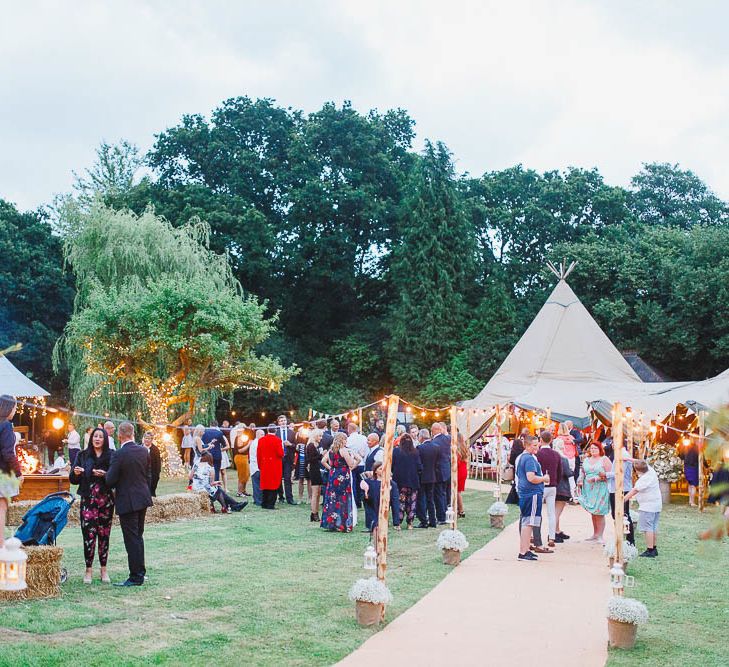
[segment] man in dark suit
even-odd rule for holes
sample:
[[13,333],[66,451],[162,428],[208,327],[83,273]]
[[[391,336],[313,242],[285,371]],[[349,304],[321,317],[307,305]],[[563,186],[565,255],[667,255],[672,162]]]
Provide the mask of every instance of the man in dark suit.
[[439,454],[436,467],[435,503],[437,523],[441,525],[445,524],[445,520],[446,510],[450,502],[451,462],[451,439],[447,432],[445,424],[437,422],[432,425],[433,442],[438,448]]
[[142,586],[146,572],[145,566],[143,533],[146,511],[152,504],[150,486],[151,476],[149,451],[145,447],[134,442],[134,426],[129,422],[122,422],[118,428],[119,448],[113,455],[109,469],[106,473],[105,478],[106,484],[116,489],[116,510],[119,517],[129,564],[129,576],[127,580],[114,585],[121,586]]
[[156,490],[161,474],[161,455],[159,450],[153,441],[153,433],[150,431],[145,432],[141,443],[146,447],[150,455],[150,489],[152,497],[156,497]]
[[279,489],[279,500],[283,502],[285,492],[285,498],[288,505],[297,505],[293,498],[292,487],[292,476],[295,458],[295,431],[288,426],[288,418],[284,415],[280,415],[277,419],[277,424],[274,434],[282,440],[284,448],[282,480],[282,488]]
[[423,503],[418,503],[418,515],[419,523],[418,528],[436,527],[435,489],[437,476],[436,468],[440,453],[438,446],[430,439],[426,428],[420,431],[421,444],[417,447],[423,467],[421,474],[421,485],[420,490],[423,497]]

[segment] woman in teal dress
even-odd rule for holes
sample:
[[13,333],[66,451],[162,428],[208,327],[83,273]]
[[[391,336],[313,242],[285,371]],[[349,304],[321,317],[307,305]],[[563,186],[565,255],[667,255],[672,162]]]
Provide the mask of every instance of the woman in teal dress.
[[608,482],[605,473],[611,471],[612,467],[610,460],[606,457],[601,442],[593,441],[589,446],[588,455],[583,462],[578,484],[580,491],[579,503],[591,514],[593,526],[593,535],[586,541],[596,541],[602,543],[605,528],[606,516],[610,511]]

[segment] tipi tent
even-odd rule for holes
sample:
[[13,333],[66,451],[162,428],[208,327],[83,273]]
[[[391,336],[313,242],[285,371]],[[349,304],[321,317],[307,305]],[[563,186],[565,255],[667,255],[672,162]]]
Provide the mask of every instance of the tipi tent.
[[0,356],[0,394],[5,394],[16,397],[41,397],[50,395],[47,391],[31,380],[21,372],[4,356]]

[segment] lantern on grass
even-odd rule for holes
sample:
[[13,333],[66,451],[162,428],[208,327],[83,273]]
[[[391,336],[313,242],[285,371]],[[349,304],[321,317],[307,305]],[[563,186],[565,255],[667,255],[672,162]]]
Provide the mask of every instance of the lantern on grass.
[[363,568],[366,570],[377,570],[377,554],[372,544],[369,544],[366,549],[364,553],[364,561]]
[[14,537],[6,540],[5,545],[0,551],[0,590],[11,591],[19,591],[27,588],[26,581],[26,567],[27,555],[21,548],[21,541]]
[[616,561],[613,565],[610,571],[610,581],[613,593],[616,596],[622,596],[624,591],[625,583],[625,573],[623,567]]
[[453,525],[455,521],[455,513],[453,510],[452,506],[448,506],[447,510],[445,514],[445,520],[446,524]]
[[627,515],[623,515],[623,530],[624,534],[628,535],[630,532],[630,526],[629,519]]

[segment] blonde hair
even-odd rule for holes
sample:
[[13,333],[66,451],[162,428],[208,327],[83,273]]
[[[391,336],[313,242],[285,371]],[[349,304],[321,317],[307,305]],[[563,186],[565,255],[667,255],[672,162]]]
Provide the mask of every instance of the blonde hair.
[[309,430],[307,444],[317,444],[317,438],[320,438],[323,434],[323,430],[316,428]]
[[458,459],[462,461],[467,461],[469,458],[469,447],[463,435],[459,433],[457,440],[457,451]]
[[331,451],[336,454],[343,446],[346,447],[347,441],[347,435],[342,432],[337,432],[334,437],[331,447]]
[[193,433],[193,437],[196,438],[201,438],[204,433],[205,429],[206,428],[202,425],[199,424],[195,426]]
[[569,435],[569,427],[567,426],[567,422],[560,422],[558,431],[559,435]]

